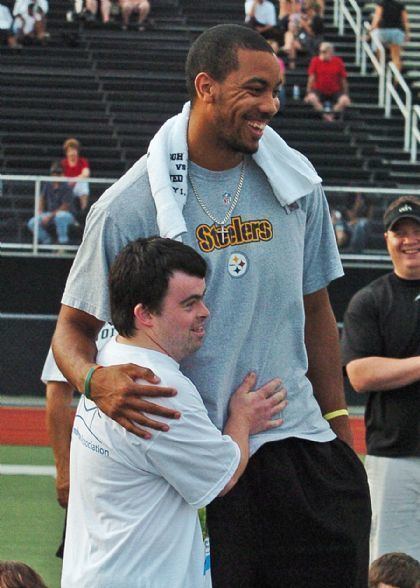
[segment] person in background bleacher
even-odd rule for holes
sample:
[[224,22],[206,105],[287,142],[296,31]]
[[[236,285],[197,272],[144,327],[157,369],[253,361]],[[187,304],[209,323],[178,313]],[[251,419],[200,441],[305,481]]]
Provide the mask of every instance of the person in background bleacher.
[[285,33],[288,29],[289,23],[289,18],[300,18],[300,15],[302,7],[302,0],[280,0],[279,5],[279,21],[282,28]]
[[342,251],[354,253],[359,253],[366,248],[369,240],[370,222],[373,206],[363,194],[359,193],[350,193],[345,199],[345,204],[343,210],[335,209],[331,210],[331,216],[338,246]]
[[[87,21],[95,21],[98,10],[98,0],[85,0],[85,11],[84,16]],[[111,6],[111,0],[100,0],[100,11],[103,23],[106,24],[110,22]]]
[[61,162],[65,176],[71,178],[79,179],[79,181],[73,181],[69,182],[69,186],[72,188],[74,197],[78,199],[80,210],[83,216],[87,211],[89,195],[89,183],[82,180],[90,177],[90,168],[87,159],[80,157],[80,152],[81,146],[79,141],[74,138],[68,138],[63,145],[63,149],[66,157]]
[[320,15],[321,8],[319,4],[313,3],[309,4],[308,7],[302,6],[299,2],[295,2],[293,12],[287,15],[283,20],[283,25],[287,24],[287,29],[285,33],[283,51],[288,55],[288,63],[289,69],[296,69],[296,59],[298,52],[312,56],[318,52],[319,46],[323,39],[324,26],[322,17]]
[[280,73],[280,84],[278,92],[278,96],[280,103],[279,112],[283,111],[285,107],[286,103],[286,76],[285,71],[286,69],[284,61],[279,56],[280,47],[277,39],[267,39],[267,41],[272,48],[276,56],[279,63]]
[[397,0],[378,0],[370,29],[370,31],[373,41],[379,41],[389,47],[392,62],[400,71],[402,66],[401,61],[401,47],[405,41],[409,42],[409,21],[407,11],[404,4]]
[[127,30],[132,13],[138,12],[139,17],[138,22],[138,31],[144,31],[146,27],[146,22],[151,8],[149,0],[119,0],[119,4],[121,9],[122,21],[122,29]]
[[[46,182],[43,187],[38,214],[30,219],[27,226],[33,234],[36,222],[38,219],[38,239],[41,244],[51,244],[52,238],[47,229],[53,225],[57,232],[57,236],[59,244],[67,244],[69,241],[68,230],[70,225],[75,222],[75,218],[70,211],[73,199],[72,191],[65,182]],[[59,162],[53,162],[50,171],[52,176],[63,176],[63,169]]]
[[43,44],[48,40],[49,35],[46,31],[46,16],[49,9],[49,5],[47,0],[16,0],[13,9],[14,20],[13,29],[18,40],[24,43],[31,42],[35,40]]
[[245,24],[258,32],[266,38],[275,38],[279,43],[283,43],[282,35],[280,30],[277,26],[277,21],[275,7],[269,0],[246,0],[244,8],[245,10]]
[[13,30],[13,18],[11,13],[8,7],[3,4],[0,4],[0,46],[6,45],[11,48],[21,48],[21,45],[17,41],[16,37]]
[[320,44],[323,42],[324,30],[324,20],[321,15],[321,7],[319,3],[315,2],[311,2],[305,10],[301,18],[299,39],[301,44],[311,57],[318,53]]
[[370,553],[371,561],[388,552],[399,551],[417,558],[420,552],[420,531],[419,516],[420,494],[420,199],[412,196],[399,197],[390,204],[384,214],[385,239],[394,270],[382,276],[356,293],[351,300],[344,316],[344,326],[341,340],[343,364],[351,384],[356,392],[367,395],[365,419],[367,451],[365,462],[372,500],[372,525],[370,541]]
[[[347,79],[347,73],[343,60],[334,54],[334,48],[332,44],[325,42],[320,44],[319,52],[319,56],[313,57],[308,68],[308,72],[307,93],[304,100],[307,104],[311,104],[316,111],[323,114],[323,119],[328,122],[332,122],[336,114],[341,113],[351,104]],[[324,104],[329,103],[329,107],[325,108]]]

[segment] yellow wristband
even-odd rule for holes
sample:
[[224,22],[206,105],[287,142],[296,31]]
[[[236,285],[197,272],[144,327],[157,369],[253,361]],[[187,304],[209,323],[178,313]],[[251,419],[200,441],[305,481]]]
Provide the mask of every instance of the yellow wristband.
[[349,416],[349,413],[347,409],[340,409],[324,414],[323,417],[325,420],[329,421],[337,417],[342,416]]

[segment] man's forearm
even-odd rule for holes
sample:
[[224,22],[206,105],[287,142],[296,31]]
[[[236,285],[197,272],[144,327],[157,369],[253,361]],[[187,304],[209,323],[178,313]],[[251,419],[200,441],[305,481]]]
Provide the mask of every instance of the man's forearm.
[[56,463],[57,465],[68,464],[69,460],[71,431],[71,414],[72,386],[64,382],[49,382],[47,385],[47,395],[46,410],[47,428]]
[[[308,355],[308,377],[312,384],[315,396],[323,414],[329,413],[347,407],[344,394],[338,331],[335,319],[331,307],[326,289],[324,289],[305,297],[305,311],[306,315],[305,332],[305,342]],[[352,445],[352,438],[348,416],[340,416],[330,421],[330,426],[339,437]]]
[[78,391],[82,392],[86,375],[90,367],[94,365],[97,351],[95,340],[98,333],[103,323],[94,317],[82,311],[63,305],[62,305],[53,339],[52,348],[57,365],[66,378]]
[[372,391],[388,391],[406,386],[420,380],[420,356],[401,359],[378,357],[367,357],[351,361],[346,367],[347,373],[351,383],[356,392],[362,393]]
[[70,446],[72,425],[71,416],[71,404],[73,392],[73,388],[66,382],[49,381],[47,385],[46,398],[46,414],[47,428],[51,446],[53,450],[55,463],[57,472],[56,484],[58,499],[61,506],[66,507],[68,501],[69,483]]

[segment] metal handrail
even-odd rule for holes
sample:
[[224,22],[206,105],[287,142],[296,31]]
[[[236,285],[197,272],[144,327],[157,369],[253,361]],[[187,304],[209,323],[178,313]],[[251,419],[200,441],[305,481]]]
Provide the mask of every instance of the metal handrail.
[[[0,255],[5,256],[26,256],[30,255],[45,256],[50,256],[54,253],[61,251],[63,255],[70,257],[77,249],[79,245],[61,245],[57,244],[43,245],[36,242],[34,233],[34,238],[31,244],[25,243],[1,243]],[[375,196],[379,199],[386,195],[393,196],[400,196],[406,194],[416,195],[420,197],[420,188],[416,189],[410,188],[386,188],[366,186],[337,186],[332,185],[324,187],[326,193],[356,193],[360,192]],[[4,174],[0,176],[0,180],[7,181],[34,182],[34,217],[38,207],[41,190],[40,189],[41,182],[46,181],[52,181],[65,182],[69,178],[47,176]],[[85,180],[90,183],[105,184],[109,185],[115,182],[115,179],[97,178],[89,178]],[[354,259],[347,256],[355,254],[343,254],[343,258],[350,262],[357,261],[357,255]],[[416,106],[416,116],[420,118],[420,108]],[[371,259],[380,260],[376,253]],[[362,258],[366,260],[370,259],[363,253]]]
[[355,14],[355,19],[346,4],[345,0],[339,0],[338,13],[338,27],[340,36],[344,34],[344,20],[345,18],[353,31],[354,31],[356,39],[355,50],[355,61],[356,65],[360,65],[361,61],[362,31],[362,14],[360,8],[355,0],[348,0],[349,4],[353,9]]
[[[389,62],[387,67],[385,93],[385,114],[386,118],[391,118],[391,98],[393,98],[402,114],[405,120],[404,133],[404,150],[408,152],[410,151],[411,130],[412,96],[410,89],[394,63]],[[394,80],[396,80],[405,94],[405,104],[401,99],[394,85]]]
[[[56,250],[54,251],[67,250],[77,250],[77,246],[67,245],[41,245],[38,240],[39,234],[39,217],[38,212],[40,208],[41,192],[41,183],[50,182],[66,183],[69,182],[81,181],[89,183],[104,184],[110,185],[116,181],[116,179],[96,178],[80,178],[60,176],[42,175],[28,175],[6,174],[0,174],[0,198],[2,195],[3,185],[3,181],[27,181],[34,182],[34,216],[35,220],[32,243],[30,247],[34,255],[47,251]],[[16,244],[8,244],[2,243],[2,248],[16,248]],[[29,248],[21,243],[19,249]]]
[[378,104],[380,107],[384,107],[385,103],[386,55],[385,48],[379,39],[372,40],[379,54],[379,60],[368,41],[370,25],[367,21],[364,21],[363,26],[364,33],[362,37],[362,42],[361,46],[362,50],[361,57],[361,71],[362,75],[366,75],[367,71],[367,58],[368,56],[378,75],[379,80],[378,89]]
[[420,119],[420,106],[414,104],[412,111],[412,116],[411,139],[411,154],[410,161],[415,164],[417,160],[417,145],[420,141],[420,133],[418,124]]

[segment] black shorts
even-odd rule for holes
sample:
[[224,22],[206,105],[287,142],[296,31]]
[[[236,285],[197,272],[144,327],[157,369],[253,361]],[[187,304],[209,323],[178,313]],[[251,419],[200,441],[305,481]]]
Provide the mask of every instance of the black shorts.
[[330,95],[325,94],[317,90],[313,90],[313,94],[314,92],[322,103],[323,102],[329,101],[335,104],[344,93],[345,92],[337,92]]
[[251,459],[245,472],[235,487],[225,497],[215,499],[207,508],[207,519],[210,538],[213,588],[367,588],[369,557],[369,538],[371,514],[369,491],[364,467],[355,453],[343,442],[337,439],[326,444],[292,438],[287,440],[268,443],[261,447]]

